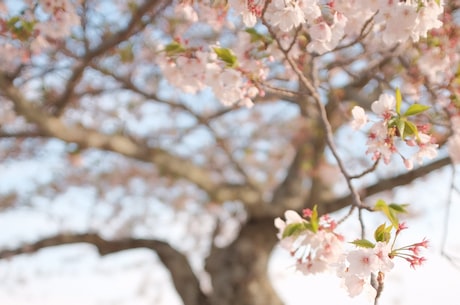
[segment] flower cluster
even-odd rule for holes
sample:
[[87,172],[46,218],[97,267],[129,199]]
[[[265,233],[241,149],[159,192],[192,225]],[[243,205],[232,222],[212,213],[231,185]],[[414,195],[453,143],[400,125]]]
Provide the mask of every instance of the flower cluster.
[[263,16],[267,23],[283,32],[287,32],[305,25],[308,29],[311,40],[307,47],[307,51],[322,54],[335,48],[346,33],[358,36],[368,20],[373,19],[373,30],[376,38],[387,45],[391,45],[409,40],[417,41],[422,37],[426,37],[429,30],[441,27],[442,23],[438,18],[443,13],[443,4],[441,0],[392,1],[344,0],[329,1],[325,4],[319,0],[276,0],[270,1],[264,13],[262,11],[266,1],[242,0],[231,0],[230,4],[241,16],[246,26],[253,27],[256,23],[258,18]]
[[[291,210],[285,211],[285,221],[277,217],[274,222],[279,231],[278,236],[281,247],[288,251],[296,260],[296,269],[306,275],[333,270],[341,279],[351,298],[365,291],[375,295],[378,288],[383,282],[384,274],[392,270],[394,266],[393,258],[399,257],[409,262],[412,268],[421,265],[426,259],[420,255],[421,248],[427,248],[428,244],[426,238],[420,242],[398,248],[395,247],[396,240],[402,230],[407,228],[404,223],[399,222],[396,214],[406,212],[405,205],[389,204],[380,199],[374,207],[374,211],[381,211],[391,223],[390,225],[383,224],[377,227],[374,233],[375,243],[365,239],[357,239],[352,242],[356,247],[350,250],[346,248],[343,236],[335,232],[337,226],[336,222],[326,215],[318,217],[316,206],[313,210],[305,209],[302,217],[296,212]],[[376,283],[371,280],[376,274],[380,278]]]
[[[26,46],[33,54],[38,53],[46,49],[56,42],[69,36],[73,27],[80,24],[80,18],[77,13],[74,3],[69,0],[39,0],[34,3],[32,11],[26,10],[18,15],[0,17],[0,36],[7,37],[13,40],[18,40]],[[30,58],[25,49],[18,49],[16,46],[15,56],[23,62],[27,62]],[[6,43],[7,48],[12,48],[13,44]],[[35,11],[41,12],[34,15]]]
[[217,99],[224,105],[229,106],[236,104],[249,107],[253,105],[252,99],[259,95],[263,95],[263,91],[256,86],[253,80],[263,80],[266,76],[266,68],[256,60],[247,56],[247,46],[250,45],[250,33],[240,33],[241,41],[247,40],[248,45],[244,48],[232,50],[218,46],[215,46],[210,49],[189,47],[184,43],[177,41],[163,47],[162,53],[156,58],[158,64],[167,80],[173,85],[179,88],[184,92],[193,94],[207,87],[211,88]]
[[[414,160],[420,164],[422,163],[425,157],[431,159],[437,156],[437,150],[438,144],[434,144],[434,138],[428,134],[429,129],[427,125],[417,125],[410,121],[409,118],[425,111],[430,107],[419,104],[413,104],[402,114],[401,107],[402,99],[399,90],[396,90],[396,97],[385,93],[380,96],[371,106],[372,111],[380,119],[370,127],[367,144],[368,148],[367,153],[372,154],[373,161],[382,158],[387,165],[393,154],[399,154],[403,160],[406,168],[412,169]],[[353,121],[351,123],[352,128],[356,130],[363,128],[370,121],[364,109],[356,105],[352,110]],[[396,140],[399,139],[410,147],[417,147],[418,151],[408,158],[403,156],[403,154],[398,150]]]
[[304,216],[309,218],[309,222],[294,211],[290,210],[285,212],[286,222],[279,218],[275,219],[275,226],[279,229],[278,238],[281,240],[280,245],[285,249],[290,252],[292,256],[296,258],[296,269],[305,274],[313,274],[326,271],[338,262],[343,252],[343,237],[334,232],[335,222],[326,215],[318,219],[316,209],[312,211],[308,209],[304,211]]

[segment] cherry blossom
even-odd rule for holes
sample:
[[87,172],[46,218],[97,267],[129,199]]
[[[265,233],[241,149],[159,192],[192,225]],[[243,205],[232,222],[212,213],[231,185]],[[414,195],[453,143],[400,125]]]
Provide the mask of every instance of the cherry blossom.
[[348,268],[348,272],[354,275],[359,276],[369,276],[373,272],[378,271],[379,264],[378,263],[378,256],[374,253],[373,249],[358,249],[348,253],[347,258],[346,258],[349,264]]
[[307,47],[307,51],[314,53],[323,54],[328,51],[330,51],[336,47],[344,35],[347,18],[342,14],[336,13],[333,17],[333,23],[330,27],[326,22],[321,22],[310,27],[310,33],[312,40]]
[[251,27],[252,27],[256,24],[257,20],[257,18],[256,14],[260,13],[255,7],[251,7],[253,8],[252,10],[248,7],[247,2],[249,1],[243,0],[229,0],[228,3],[230,6],[242,16],[243,22],[246,26]]
[[435,143],[432,143],[433,139],[431,136],[423,133],[419,132],[419,138],[418,145],[419,149],[417,153],[415,153],[414,158],[419,164],[422,164],[424,158],[432,159],[436,157],[438,152],[437,149],[439,145]]
[[296,27],[306,22],[304,13],[302,9],[298,4],[297,0],[273,0],[270,5],[266,15],[267,20],[269,20],[270,24],[279,28],[282,32],[287,32]]
[[353,121],[351,123],[352,128],[356,130],[360,129],[365,125],[367,124],[368,120],[368,118],[363,108],[359,106],[354,106],[352,110]]
[[380,96],[378,100],[373,102],[371,106],[372,111],[376,114],[386,118],[394,114],[396,103],[394,96],[385,93]]

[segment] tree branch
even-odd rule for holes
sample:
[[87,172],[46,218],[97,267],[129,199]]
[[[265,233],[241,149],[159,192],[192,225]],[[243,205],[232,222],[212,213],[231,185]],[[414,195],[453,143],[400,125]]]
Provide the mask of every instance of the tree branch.
[[145,28],[149,23],[141,18],[153,10],[153,15],[149,18],[151,20],[171,2],[171,0],[165,0],[161,1],[153,0],[147,0],[134,11],[130,20],[126,27],[114,34],[109,38],[104,40],[100,45],[93,49],[88,51],[83,57],[81,62],[74,69],[65,87],[66,88],[57,100],[52,103],[52,113],[55,115],[60,115],[70,100],[75,88],[83,75],[84,70],[93,59],[103,54],[108,50],[114,47],[120,43],[127,40],[131,36]]
[[[396,187],[409,184],[415,180],[443,167],[451,164],[451,161],[449,157],[445,157],[410,171],[406,173],[389,178],[381,179],[376,183],[359,190],[360,195],[362,199],[366,198],[384,191],[390,190]],[[321,213],[330,213],[350,205],[353,199],[351,195],[346,195],[346,196],[323,203],[318,207]]]
[[4,75],[0,74],[0,89],[4,95],[14,103],[16,112],[24,117],[31,123],[36,124],[40,131],[49,137],[53,137],[69,143],[75,143],[81,148],[92,148],[114,152],[138,160],[155,164],[160,171],[165,174],[177,178],[187,180],[195,184],[207,193],[211,200],[218,202],[240,200],[245,204],[251,206],[259,204],[262,200],[262,196],[260,192],[252,187],[242,184],[220,183],[213,178],[212,172],[195,164],[189,160],[172,154],[161,148],[151,148],[124,135],[107,135],[94,130],[87,129],[81,126],[69,126],[63,123],[61,119],[47,114],[34,107],[34,103],[27,100],[21,93]]
[[94,245],[102,256],[113,253],[136,248],[146,248],[156,252],[161,261],[170,272],[175,287],[178,293],[186,305],[200,305],[209,303],[207,296],[201,291],[198,280],[192,270],[185,255],[182,254],[165,242],[156,240],[140,239],[129,238],[118,240],[105,240],[98,235],[93,233],[86,234],[75,234],[77,235],[63,234],[57,235],[43,239],[31,244],[24,245],[16,249],[4,250],[0,251],[0,259],[8,258],[16,255],[34,253],[41,249],[49,247],[67,244],[82,243],[86,243]]
[[19,138],[17,139],[24,138],[38,138],[47,137],[45,134],[38,131],[25,131],[10,133],[12,132],[6,132],[0,131],[0,138]]

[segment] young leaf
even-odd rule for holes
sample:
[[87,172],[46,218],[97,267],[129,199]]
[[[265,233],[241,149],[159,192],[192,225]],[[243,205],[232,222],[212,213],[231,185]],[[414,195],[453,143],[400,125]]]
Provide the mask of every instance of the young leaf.
[[407,209],[405,208],[409,205],[407,204],[400,204],[392,203],[388,205],[391,210],[397,213],[407,213]]
[[374,244],[368,240],[364,239],[358,239],[356,240],[352,242],[350,242],[358,247],[365,248],[374,248],[375,246],[375,244]]
[[400,137],[403,139],[404,139],[405,126],[405,122],[406,122],[405,118],[398,118],[397,122],[396,120],[396,125],[399,132]]
[[185,49],[182,45],[177,42],[173,41],[175,42],[169,43],[171,44],[166,45],[165,49],[164,49],[169,56],[184,52],[185,50]]
[[384,242],[388,243],[391,238],[391,233],[392,226],[385,227],[387,226],[384,224],[382,224],[376,229],[374,233],[374,237],[377,242]]
[[396,111],[399,116],[400,112],[402,102],[402,98],[401,93],[399,88],[396,88],[395,96],[396,100]]
[[303,224],[304,229],[308,230],[312,232],[315,232],[313,226],[310,224],[312,223],[306,222]]
[[284,230],[282,236],[282,238],[285,238],[290,236],[299,234],[300,233],[305,230],[304,223],[292,223],[288,225],[287,225]]
[[260,41],[264,43],[264,44],[268,44],[272,43],[273,40],[271,38],[259,33],[253,28],[248,28],[245,30],[251,37],[251,42],[255,42]]
[[405,130],[404,128],[405,133],[406,134],[402,135],[404,139],[405,136],[411,136],[415,135],[418,139],[418,130],[415,124],[409,121],[405,121]]
[[319,222],[317,209],[317,205],[314,205],[312,212],[312,214],[310,218],[310,222],[312,227],[312,230],[315,234],[318,230],[319,226]]
[[398,227],[399,223],[398,219],[392,209],[390,209],[386,202],[383,200],[378,200],[374,208],[375,210],[383,212],[385,215],[390,221],[392,225],[396,228]]
[[418,114],[423,112],[429,109],[430,107],[430,106],[418,104],[414,104],[410,106],[404,114],[404,116],[410,116]]
[[214,47],[213,49],[217,56],[223,61],[227,64],[227,66],[232,68],[237,66],[237,58],[230,50],[226,48],[222,48]]

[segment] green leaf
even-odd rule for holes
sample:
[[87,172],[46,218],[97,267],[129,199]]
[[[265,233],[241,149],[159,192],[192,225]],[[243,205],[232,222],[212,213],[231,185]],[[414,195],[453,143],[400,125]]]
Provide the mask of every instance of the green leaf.
[[407,136],[416,136],[418,139],[418,130],[415,124],[409,121],[405,121],[405,134],[401,136],[404,138]]
[[319,226],[319,221],[317,209],[317,205],[314,205],[312,212],[312,214],[310,218],[310,222],[312,229],[312,230],[315,234],[318,230]]
[[36,23],[36,22],[32,21],[28,21],[19,16],[14,16],[7,20],[6,22],[6,26],[19,40],[24,41],[28,39],[32,36],[34,27]]
[[256,31],[254,28],[248,28],[245,30],[249,35],[250,33],[251,38],[251,42],[262,41],[264,41],[264,36]]
[[388,218],[392,225],[396,228],[398,227],[399,223],[398,219],[392,209],[390,209],[386,202],[383,200],[378,200],[374,208],[375,210],[383,212],[386,217]]
[[350,242],[358,247],[365,248],[374,248],[375,246],[376,245],[368,240],[364,239],[358,239],[356,240],[352,242]]
[[167,45],[166,45],[164,50],[167,54],[169,56],[184,52],[186,50],[182,45],[175,41],[171,43]]
[[18,22],[19,20],[20,22],[20,17],[18,16],[14,16],[12,17],[8,20],[6,24],[8,28],[12,29],[13,28],[15,27]]
[[395,96],[396,100],[396,111],[399,116],[400,112],[402,102],[402,98],[401,93],[399,88],[396,88]]
[[233,68],[237,66],[237,57],[227,48],[222,48],[214,47],[213,49],[217,56],[223,61],[228,65],[226,66]]
[[404,139],[405,125],[406,120],[403,118],[401,118],[396,121],[396,125],[399,132],[399,134],[402,139]]
[[430,106],[418,104],[414,104],[410,106],[404,114],[404,116],[410,116],[418,114],[423,112],[429,109],[430,107]]
[[405,208],[409,205],[407,204],[400,204],[392,203],[388,205],[389,208],[396,213],[407,213],[407,209]]
[[374,233],[374,237],[377,242],[384,242],[388,243],[391,238],[391,233],[392,226],[388,226],[387,228],[385,223],[384,223],[377,228]]
[[310,231],[315,232],[313,227],[311,223],[307,222],[306,221],[303,225],[305,229]]
[[282,239],[283,238],[299,234],[300,233],[305,230],[305,228],[304,223],[292,223],[288,225],[287,225],[284,230],[282,235]]
[[261,34],[258,32],[253,28],[248,28],[245,30],[251,37],[251,42],[255,42],[260,41],[267,45],[273,42],[273,40],[272,38],[265,35]]
[[124,63],[128,63],[133,62],[134,58],[133,45],[131,44],[127,44],[126,46],[122,47],[119,51],[120,60]]

